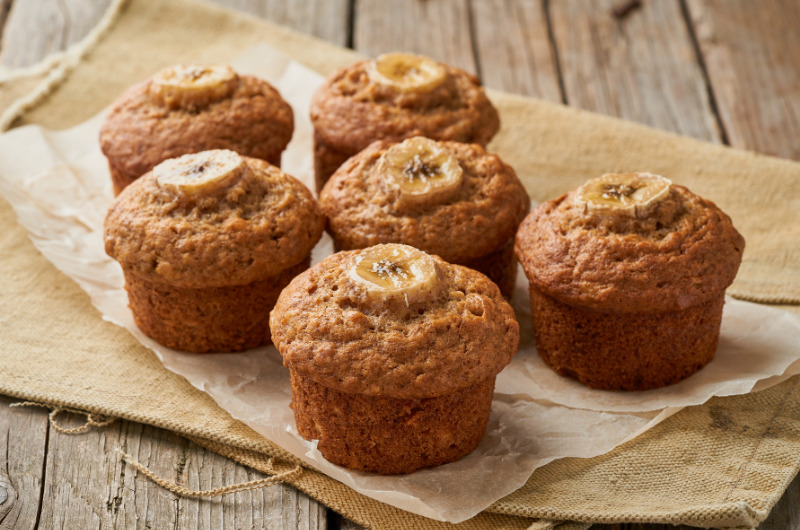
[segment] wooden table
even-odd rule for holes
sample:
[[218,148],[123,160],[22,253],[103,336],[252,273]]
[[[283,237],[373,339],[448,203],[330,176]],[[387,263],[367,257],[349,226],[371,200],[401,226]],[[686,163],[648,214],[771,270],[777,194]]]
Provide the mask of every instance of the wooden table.
[[[611,14],[619,0],[214,0],[368,55],[395,50],[418,51],[478,74],[487,86],[632,120],[688,136],[800,161],[800,3],[796,0],[644,0],[625,15]],[[130,453],[145,455],[157,473],[198,490],[255,479],[264,476],[201,448],[169,432],[126,420],[76,436],[55,432],[42,409],[8,408],[14,400],[0,396],[0,528],[65,527],[284,528],[352,528],[357,527],[291,487],[278,485],[212,500],[195,500],[174,496],[122,465],[113,449],[119,446]],[[0,0],[0,66],[25,67],[80,40],[97,22],[111,0]],[[795,528],[800,526],[800,478],[796,478],[761,529]],[[667,528],[662,525],[611,525],[607,528]],[[66,425],[79,425],[78,418],[66,417]]]

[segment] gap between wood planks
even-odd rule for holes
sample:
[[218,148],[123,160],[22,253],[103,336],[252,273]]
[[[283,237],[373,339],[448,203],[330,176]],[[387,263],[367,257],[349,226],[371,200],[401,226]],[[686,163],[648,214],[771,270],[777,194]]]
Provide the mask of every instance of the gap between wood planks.
[[731,145],[722,120],[713,87],[711,83],[704,57],[703,57],[699,42],[690,14],[686,0],[680,0],[681,12],[691,39],[695,54],[696,59],[700,67],[707,90],[710,105],[716,121],[722,143],[726,145]]
[[50,434],[50,425],[49,420],[46,419],[44,449],[44,456],[42,460],[40,486],[37,511],[35,521],[34,528],[38,528],[40,523],[44,502],[44,497],[47,474],[47,464]]
[[561,94],[561,100],[562,104],[567,105],[569,104],[567,97],[559,55],[558,49],[553,31],[550,13],[550,4],[551,0],[543,0],[543,11],[547,27],[548,37],[553,55],[558,82],[558,86]]

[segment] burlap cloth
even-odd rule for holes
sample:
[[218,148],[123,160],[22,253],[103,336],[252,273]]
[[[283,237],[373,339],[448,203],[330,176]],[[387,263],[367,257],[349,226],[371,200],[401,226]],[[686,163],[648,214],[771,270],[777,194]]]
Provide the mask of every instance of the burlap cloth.
[[[764,520],[800,467],[800,386],[794,378],[763,392],[712,400],[705,405],[686,409],[646,433],[606,455],[591,459],[562,459],[537,470],[525,486],[459,527],[471,528],[552,527],[551,521],[608,522],[652,522],[722,527],[752,527]],[[35,250],[6,202],[0,201],[0,331],[0,393],[146,423],[175,431],[212,450],[254,468],[268,471],[268,456],[282,458],[288,467],[295,458],[232,418],[207,396],[170,371],[123,329],[103,321],[85,294]],[[800,164],[716,146],[605,117],[521,97],[491,93],[502,114],[503,129],[491,147],[515,166],[534,200],[546,200],[602,172],[635,169],[664,174],[714,200],[729,214],[748,241],[744,262],[730,293],[751,301],[800,304]],[[165,65],[181,62],[228,62],[258,42],[265,42],[324,74],[357,58],[354,54],[253,18],[185,0],[132,0],[114,4],[101,29],[85,43],[29,76],[6,78],[0,88],[0,107],[15,124],[34,123],[58,129],[77,124],[106,106],[126,87]],[[311,469],[288,482],[349,518],[369,527],[448,526],[378,503]]]

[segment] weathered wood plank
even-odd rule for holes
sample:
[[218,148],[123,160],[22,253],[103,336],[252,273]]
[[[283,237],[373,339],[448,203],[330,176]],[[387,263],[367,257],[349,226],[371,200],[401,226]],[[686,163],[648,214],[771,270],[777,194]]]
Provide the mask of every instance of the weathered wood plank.
[[[122,463],[115,449],[121,448],[163,478],[180,482],[191,489],[199,490],[258,479],[266,476],[204,449],[167,431],[135,423],[121,421],[101,429],[78,435],[66,435],[50,430],[50,440],[47,457],[40,521],[42,527],[82,527],[219,528],[284,528],[323,529],[327,527],[326,508],[290,487],[279,485],[228,495],[215,499],[196,499],[179,497],[162,488]],[[83,419],[63,415],[66,426],[80,425]]]
[[[182,528],[247,528],[316,529],[327,528],[327,508],[291,487],[277,485],[266,488],[227,495],[218,501],[200,501],[184,498],[179,499],[180,522]],[[262,478],[266,475],[248,469],[225,458],[191,444],[187,447],[182,474],[183,482],[192,489],[207,489],[211,483],[215,486],[245,482]]]
[[48,434],[47,412],[43,409],[36,410],[19,408],[9,408],[9,404],[16,401],[0,395],[0,530],[34,528],[37,522],[40,497],[44,481],[44,466]]
[[678,0],[644,2],[642,7],[633,11],[626,17],[617,20],[611,12],[618,0],[563,0],[550,3],[551,23],[568,105],[640,122],[670,131],[714,142],[720,142],[721,135],[710,102],[704,77]]
[[800,160],[800,88],[800,2],[784,0],[763,0],[756,2],[748,0],[688,0],[687,6],[703,56],[722,122],[731,145],[772,155]]
[[340,46],[347,46],[349,39],[350,0],[211,0],[216,4],[245,12],[320,38],[327,41]]
[[95,26],[107,9],[111,0],[63,0],[56,2],[49,0],[26,0],[13,2],[4,29],[0,46],[0,64],[9,67],[20,67],[29,66],[40,61],[50,54],[62,50],[79,41]]
[[471,4],[475,46],[483,83],[488,87],[562,103],[562,97],[554,52],[550,42],[543,0],[473,0]]
[[423,54],[473,73],[477,73],[477,65],[472,50],[469,6],[466,0],[439,0],[432,2],[421,0],[412,0],[392,2],[385,2],[381,0],[359,0],[356,4],[353,29],[353,48],[366,55],[371,56],[394,51],[405,51]]

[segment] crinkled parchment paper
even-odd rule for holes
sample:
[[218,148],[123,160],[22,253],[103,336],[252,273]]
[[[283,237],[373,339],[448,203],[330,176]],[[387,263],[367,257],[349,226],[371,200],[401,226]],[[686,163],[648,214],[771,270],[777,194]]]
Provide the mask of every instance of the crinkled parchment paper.
[[[0,191],[12,205],[38,250],[86,291],[105,319],[125,327],[163,360],[164,365],[210,395],[232,415],[318,469],[367,496],[431,518],[456,522],[465,520],[522,485],[536,468],[562,457],[590,457],[602,454],[648,429],[685,406],[703,403],[712,396],[747,393],[757,384],[762,389],[800,371],[800,342],[800,319],[788,313],[731,299],[725,306],[720,347],[715,360],[703,370],[680,384],[656,391],[628,393],[594,391],[556,375],[543,365],[531,340],[526,281],[520,273],[514,302],[523,330],[521,349],[512,363],[498,378],[489,429],[477,451],[458,462],[400,477],[384,477],[345,470],[322,459],[314,444],[298,436],[290,408],[289,375],[274,347],[256,349],[244,353],[195,355],[168,350],[143,335],[136,327],[129,310],[120,267],[103,252],[102,222],[112,196],[110,177],[96,141],[102,114],[68,131],[52,132],[31,125],[0,135]],[[284,169],[313,187],[311,129],[307,114],[310,98],[322,78],[264,45],[249,52],[233,64],[238,71],[261,76],[276,85],[295,110],[296,134],[283,158]],[[315,263],[332,251],[327,235],[314,251]]]

